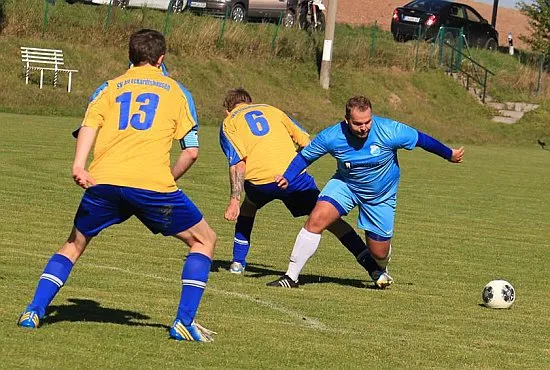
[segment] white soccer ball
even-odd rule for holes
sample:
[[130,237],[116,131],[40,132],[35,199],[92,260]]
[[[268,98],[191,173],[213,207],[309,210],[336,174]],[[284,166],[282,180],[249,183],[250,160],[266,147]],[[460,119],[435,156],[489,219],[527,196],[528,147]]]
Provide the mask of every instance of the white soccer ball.
[[515,300],[515,290],[513,286],[508,282],[504,280],[493,280],[488,283],[484,288],[482,294],[482,298],[485,306],[492,308],[507,308],[511,307]]

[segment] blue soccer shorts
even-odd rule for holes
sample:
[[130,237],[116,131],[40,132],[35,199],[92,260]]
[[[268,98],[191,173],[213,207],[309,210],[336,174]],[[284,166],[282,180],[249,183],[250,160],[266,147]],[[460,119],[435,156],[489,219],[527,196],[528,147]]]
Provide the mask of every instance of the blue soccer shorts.
[[150,230],[154,233],[161,233],[166,236],[173,235],[188,229],[198,223],[203,217],[200,211],[186,195],[180,190],[168,193],[162,193],[149,190],[102,184],[89,187],[83,196],[74,220],[75,227],[83,234],[88,237],[96,236],[102,230],[112,225],[121,223],[134,215]]
[[396,195],[382,202],[374,204],[367,201],[351,190],[345,182],[339,179],[333,178],[325,185],[319,196],[319,201],[326,201],[332,204],[339,212],[341,216],[348,214],[355,206],[359,206],[359,214],[357,224],[359,228],[375,234],[383,239],[390,238],[393,236],[393,230],[395,215]]
[[319,190],[312,176],[305,172],[295,178],[288,186],[285,190],[279,188],[276,183],[272,183],[261,185],[255,185],[247,181],[244,186],[247,198],[256,205],[259,210],[263,206],[276,199],[281,200],[294,217],[309,215],[315,206],[319,194]]

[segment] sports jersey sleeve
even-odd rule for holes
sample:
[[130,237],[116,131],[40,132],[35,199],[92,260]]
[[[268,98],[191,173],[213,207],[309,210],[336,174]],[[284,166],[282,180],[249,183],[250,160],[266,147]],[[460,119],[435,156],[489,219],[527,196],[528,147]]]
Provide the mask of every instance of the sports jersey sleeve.
[[290,135],[293,141],[297,145],[302,148],[309,144],[310,140],[310,137],[306,130],[294,119],[282,111],[283,117],[282,121],[286,129]]
[[105,116],[108,111],[109,106],[108,93],[107,95],[108,86],[108,82],[105,82],[97,88],[90,98],[88,106],[81,126],[96,128],[101,128],[105,120]]
[[239,138],[236,132],[235,127],[226,120],[221,126],[220,131],[220,135],[219,139],[221,148],[225,155],[228,160],[229,166],[233,166],[245,158],[246,154],[245,150],[245,146]]
[[198,147],[198,120],[194,101],[190,92],[182,85],[178,81],[178,86],[180,87],[183,97],[177,119],[176,129],[174,135],[174,139],[179,140],[182,148],[191,147]]
[[330,152],[330,145],[329,147],[330,140],[329,129],[322,130],[300,153],[306,161],[310,163],[316,160],[322,156]]
[[416,146],[418,139],[418,131],[415,129],[407,125],[397,121],[390,120],[386,120],[386,126],[389,131],[388,134],[389,144],[392,149],[403,149],[412,150]]

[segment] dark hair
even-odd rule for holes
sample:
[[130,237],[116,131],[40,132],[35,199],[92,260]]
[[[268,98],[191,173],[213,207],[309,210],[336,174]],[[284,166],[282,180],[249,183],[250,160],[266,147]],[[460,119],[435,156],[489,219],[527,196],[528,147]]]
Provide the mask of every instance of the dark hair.
[[135,66],[139,66],[148,63],[151,65],[155,65],[160,57],[166,54],[166,44],[164,36],[160,32],[149,29],[142,29],[131,35],[129,42],[129,61]]
[[351,117],[351,112],[353,109],[357,109],[362,112],[363,112],[369,109],[372,109],[372,105],[370,100],[367,97],[363,96],[354,96],[348,100],[346,107],[346,113],[345,117],[349,120]]
[[227,92],[223,105],[226,110],[230,112],[239,104],[244,103],[248,103],[248,104],[252,103],[252,99],[249,93],[243,88],[237,88],[231,90]]

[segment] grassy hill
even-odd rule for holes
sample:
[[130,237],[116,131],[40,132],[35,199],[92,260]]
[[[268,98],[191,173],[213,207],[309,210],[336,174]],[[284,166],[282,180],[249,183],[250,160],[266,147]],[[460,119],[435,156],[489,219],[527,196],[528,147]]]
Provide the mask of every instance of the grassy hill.
[[[345,102],[353,94],[365,94],[373,100],[375,114],[388,116],[406,122],[443,140],[458,143],[536,145],[536,139],[550,139],[550,94],[548,86],[544,85],[538,97],[533,94],[533,82],[525,77],[528,72],[531,77],[536,73],[506,55],[477,52],[476,56],[498,74],[491,82],[489,93],[502,99],[529,100],[541,104],[541,108],[526,115],[517,125],[507,126],[491,122],[492,110],[480,105],[462,88],[438,69],[430,68],[430,46],[412,43],[400,44],[393,42],[390,35],[374,27],[354,27],[343,25],[337,26],[330,91],[323,90],[318,84],[318,61],[323,35],[312,35],[296,29],[279,29],[273,24],[222,24],[221,20],[184,14],[169,16],[165,13],[147,9],[122,10],[81,4],[69,5],[62,1],[48,8],[48,19],[44,25],[44,2],[39,0],[4,0],[2,4],[3,14],[0,62],[5,66],[0,73],[0,111],[44,115],[74,116],[76,125],[85,110],[88,97],[98,84],[123,72],[127,64],[127,39],[132,32],[143,27],[159,29],[167,34],[169,51],[166,61],[171,75],[183,83],[194,94],[201,124],[216,125],[225,117],[221,105],[225,90],[237,86],[246,87],[256,100],[279,106],[293,115],[309,129],[315,131],[342,118]],[[61,75],[61,87],[53,89],[50,75],[43,90],[37,88],[37,72],[32,75],[32,84],[26,87],[19,52],[19,46],[59,48],[65,50],[67,67],[79,69],[74,79],[73,93],[67,94],[64,90],[67,76]]]

